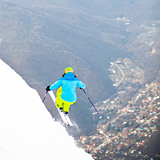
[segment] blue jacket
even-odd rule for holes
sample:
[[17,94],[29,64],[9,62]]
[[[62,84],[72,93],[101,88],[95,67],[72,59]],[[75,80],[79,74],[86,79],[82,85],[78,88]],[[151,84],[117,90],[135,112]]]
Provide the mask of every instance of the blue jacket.
[[75,77],[74,73],[70,72],[68,72],[68,73],[63,76],[65,77],[63,77],[58,80],[53,84],[50,86],[50,90],[56,89],[62,86],[62,91],[61,98],[64,100],[68,102],[73,102],[77,100],[76,91],[76,85],[79,89],[80,88],[84,89],[85,88],[85,84],[80,81],[80,80]]

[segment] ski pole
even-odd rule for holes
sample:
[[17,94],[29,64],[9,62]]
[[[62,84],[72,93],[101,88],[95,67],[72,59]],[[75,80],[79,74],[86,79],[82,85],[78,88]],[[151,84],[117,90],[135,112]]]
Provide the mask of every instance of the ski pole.
[[47,95],[48,91],[46,91],[45,95],[42,101],[44,103],[45,100]]
[[100,120],[102,117],[102,115],[101,117],[98,111],[89,97],[84,89],[82,89],[85,94],[93,107],[99,116]]

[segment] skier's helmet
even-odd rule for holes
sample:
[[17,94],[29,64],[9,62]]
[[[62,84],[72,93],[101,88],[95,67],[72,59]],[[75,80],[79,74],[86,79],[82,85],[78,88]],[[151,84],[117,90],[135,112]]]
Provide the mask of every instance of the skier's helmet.
[[65,74],[69,72],[70,72],[74,73],[73,69],[71,67],[67,67],[64,71]]

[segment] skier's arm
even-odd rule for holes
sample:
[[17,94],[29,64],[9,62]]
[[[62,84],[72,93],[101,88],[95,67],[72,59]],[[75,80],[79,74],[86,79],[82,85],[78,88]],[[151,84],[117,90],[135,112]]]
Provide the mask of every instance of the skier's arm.
[[56,89],[60,87],[62,83],[61,84],[61,80],[58,80],[48,88],[51,90]]
[[85,88],[85,84],[83,82],[79,81],[77,83],[77,87],[81,89],[84,89]]

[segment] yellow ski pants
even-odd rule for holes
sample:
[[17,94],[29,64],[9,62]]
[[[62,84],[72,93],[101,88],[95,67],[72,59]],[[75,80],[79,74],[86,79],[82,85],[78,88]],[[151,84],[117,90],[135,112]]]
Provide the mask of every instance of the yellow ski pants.
[[63,108],[64,113],[65,112],[69,112],[70,105],[74,104],[76,102],[70,102],[64,101],[61,97],[62,91],[62,87],[61,87],[57,90],[56,97],[56,107],[59,108]]

